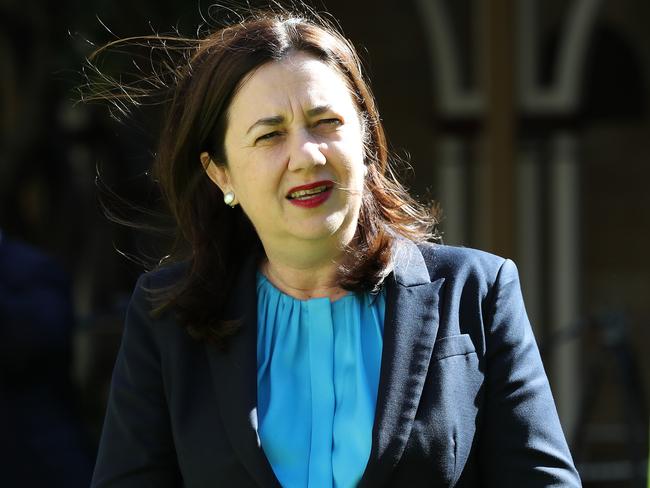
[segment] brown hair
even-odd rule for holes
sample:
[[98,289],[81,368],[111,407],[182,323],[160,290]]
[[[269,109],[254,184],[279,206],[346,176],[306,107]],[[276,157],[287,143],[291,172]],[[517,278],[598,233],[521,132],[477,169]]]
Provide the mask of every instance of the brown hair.
[[[189,268],[184,279],[157,296],[162,299],[159,311],[173,308],[183,325],[193,337],[223,346],[236,327],[224,320],[224,308],[229,299],[230,288],[223,283],[234,283],[246,259],[262,253],[261,243],[251,224],[239,206],[233,209],[225,205],[200,163],[199,154],[206,150],[217,164],[227,164],[224,141],[230,103],[239,86],[248,74],[266,63],[276,61],[298,51],[313,55],[340,73],[348,83],[363,123],[365,134],[365,160],[368,170],[354,245],[347,249],[338,271],[338,284],[347,290],[376,292],[390,269],[392,243],[399,235],[417,242],[433,239],[435,222],[434,214],[413,200],[399,182],[390,166],[386,138],[371,90],[363,76],[360,60],[352,45],[333,25],[316,15],[305,16],[277,10],[273,12],[257,12],[238,22],[219,29],[199,40],[174,39],[192,50],[184,65],[173,70],[174,81],[155,162],[155,174],[178,225],[179,242],[190,244]],[[177,247],[171,258],[176,261],[189,258]],[[158,76],[156,80],[162,87],[170,86]],[[122,86],[118,98],[123,99],[126,92]],[[130,98],[143,93],[131,92]]]

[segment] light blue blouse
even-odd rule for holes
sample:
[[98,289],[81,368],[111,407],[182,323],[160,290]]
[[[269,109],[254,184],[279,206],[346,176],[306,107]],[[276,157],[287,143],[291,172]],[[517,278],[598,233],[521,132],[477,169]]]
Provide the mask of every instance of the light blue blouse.
[[258,310],[257,361],[258,427],[262,447],[282,487],[350,487],[356,485],[364,472],[371,450],[371,437],[377,397],[383,338],[385,299],[383,291],[377,295],[351,293],[333,302],[326,298],[317,298],[301,301],[287,295],[276,288],[259,272],[257,282]]

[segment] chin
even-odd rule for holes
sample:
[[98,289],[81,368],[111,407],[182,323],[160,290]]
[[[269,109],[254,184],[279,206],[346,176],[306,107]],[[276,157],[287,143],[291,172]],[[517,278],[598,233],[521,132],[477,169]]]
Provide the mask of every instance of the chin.
[[340,236],[345,233],[345,229],[348,227],[345,216],[337,213],[318,219],[313,219],[319,221],[304,222],[304,224],[294,229],[293,235],[301,239],[310,240],[314,240],[327,239]]

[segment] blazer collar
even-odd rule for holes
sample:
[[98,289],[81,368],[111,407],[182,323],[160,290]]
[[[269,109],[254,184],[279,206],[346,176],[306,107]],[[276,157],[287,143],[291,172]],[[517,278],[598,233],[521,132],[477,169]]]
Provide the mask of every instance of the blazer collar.
[[410,241],[398,240],[394,253],[394,268],[386,283],[386,304],[382,358],[378,396],[372,436],[371,453],[360,486],[376,487],[385,484],[390,478],[390,473],[400,461],[408,440],[418,407],[439,325],[439,295],[444,279],[431,282],[425,261],[418,247]]
[[[372,435],[372,446],[367,466],[361,481],[360,486],[381,486],[402,456],[414,420],[438,329],[438,298],[443,279],[431,282],[424,258],[414,242],[399,239],[396,243],[393,253],[393,270],[386,279],[386,304],[383,347],[378,396]],[[279,483],[262,449],[257,429],[257,371],[256,348],[257,333],[256,260],[250,259],[245,265],[234,289],[228,317],[243,318],[241,330],[231,341],[227,352],[220,352],[210,345],[206,348],[224,426],[237,456],[256,482],[263,487],[280,487]]]

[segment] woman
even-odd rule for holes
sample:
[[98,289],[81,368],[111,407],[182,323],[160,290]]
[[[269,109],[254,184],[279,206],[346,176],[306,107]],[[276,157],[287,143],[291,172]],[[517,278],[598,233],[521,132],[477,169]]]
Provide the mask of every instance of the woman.
[[279,14],[260,14],[218,31],[200,41],[174,87],[157,157],[157,176],[191,252],[189,259],[142,276],[134,293],[118,358],[93,483],[93,487],[336,486],[493,486],[506,487],[581,486],[561,430],[521,297],[516,270],[511,262],[485,253],[430,244],[432,218],[407,195],[390,171],[382,125],[353,47],[327,23]]

